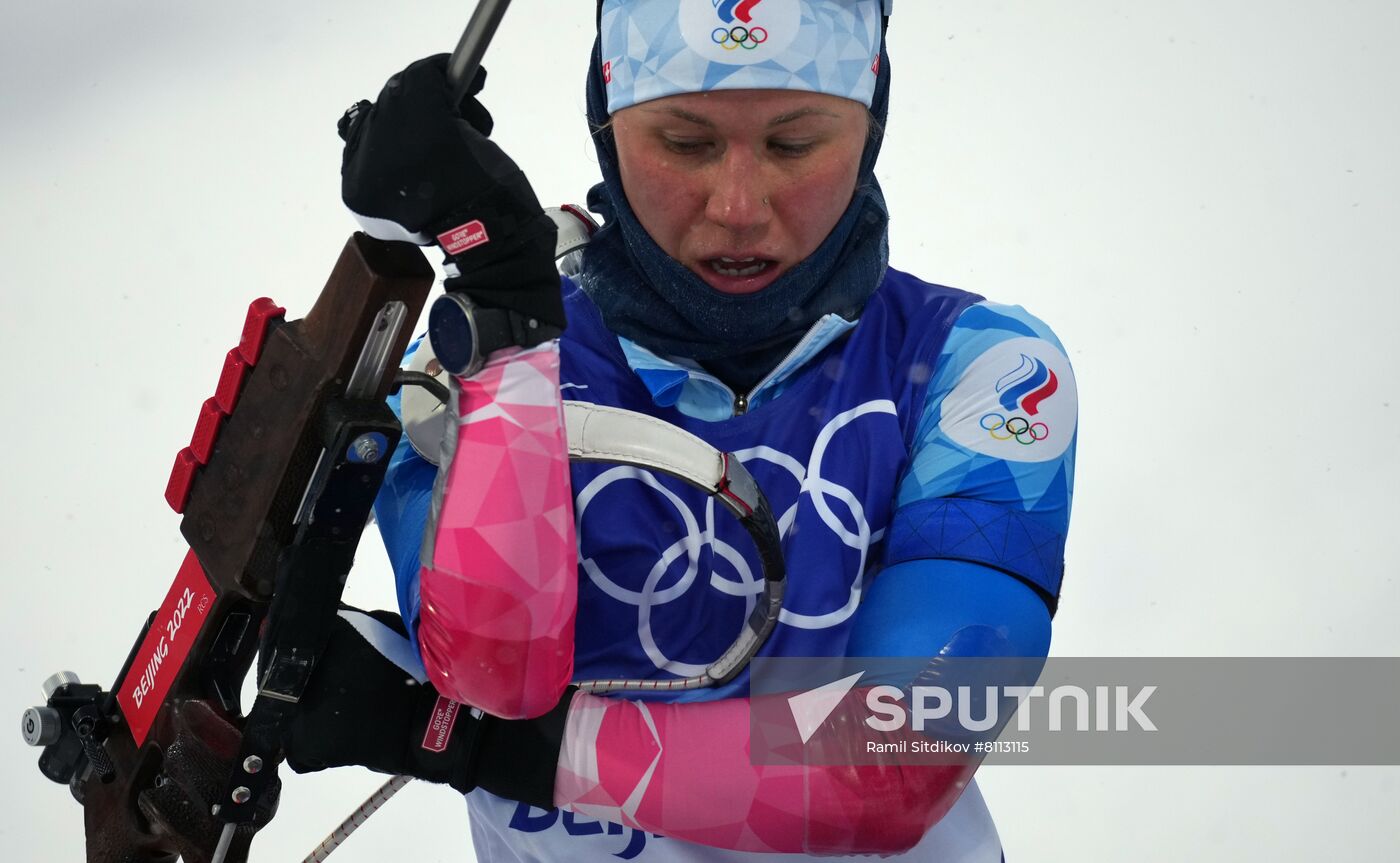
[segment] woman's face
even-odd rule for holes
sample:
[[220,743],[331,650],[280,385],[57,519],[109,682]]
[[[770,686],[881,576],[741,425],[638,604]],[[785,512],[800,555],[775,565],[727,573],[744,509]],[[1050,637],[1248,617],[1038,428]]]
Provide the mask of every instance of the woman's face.
[[868,112],[862,104],[830,95],[779,90],[734,90],[672,96],[625,108],[614,115],[613,125],[624,192],[640,223],[662,249],[717,290],[732,295],[758,292],[816,250],[834,227],[852,199],[868,128]]

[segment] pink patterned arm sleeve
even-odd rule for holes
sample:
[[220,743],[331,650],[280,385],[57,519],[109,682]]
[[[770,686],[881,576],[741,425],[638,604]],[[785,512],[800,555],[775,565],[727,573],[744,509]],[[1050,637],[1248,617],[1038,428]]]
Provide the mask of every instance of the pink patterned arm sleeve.
[[[753,764],[750,758],[750,699],[728,699],[704,703],[656,704],[578,694],[571,704],[556,780],[555,804],[577,813],[705,845],[741,851],[820,854],[893,853],[912,848],[953,805],[976,769],[975,761],[945,765],[903,765],[895,758],[880,764],[782,766]],[[828,720],[824,762],[838,762],[842,746],[852,753],[870,740],[896,741],[898,734],[876,735],[861,723],[857,706],[865,690],[851,692]]]
[[500,351],[472,378],[453,378],[451,412],[421,556],[419,643],[428,674],[438,692],[502,718],[532,718],[546,713],[557,704],[572,675],[577,584],[577,550],[569,480],[567,439],[559,393],[559,343],[551,342],[532,349]]

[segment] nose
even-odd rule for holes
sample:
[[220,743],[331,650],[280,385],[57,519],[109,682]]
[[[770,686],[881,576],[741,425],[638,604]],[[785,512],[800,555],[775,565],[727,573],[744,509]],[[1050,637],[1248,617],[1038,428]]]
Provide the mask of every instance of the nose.
[[705,216],[713,223],[737,235],[749,235],[758,232],[770,222],[773,215],[767,181],[760,162],[745,147],[729,147],[713,169]]

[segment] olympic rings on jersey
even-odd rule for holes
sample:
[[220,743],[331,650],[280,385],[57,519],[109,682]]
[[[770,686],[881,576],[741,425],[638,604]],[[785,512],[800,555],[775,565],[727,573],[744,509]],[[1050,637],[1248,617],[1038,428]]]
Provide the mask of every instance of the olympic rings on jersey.
[[737,50],[742,47],[747,50],[753,50],[768,40],[769,36],[768,31],[762,27],[747,28],[742,26],[736,26],[728,29],[721,27],[715,29],[712,33],[712,41],[729,51]]
[[[579,565],[591,584],[610,599],[636,609],[638,645],[656,668],[683,677],[704,673],[710,662],[691,662],[676,656],[684,647],[665,643],[668,633],[658,631],[656,610],[694,591],[707,589],[744,601],[741,620],[749,618],[763,590],[763,576],[748,563],[742,552],[716,535],[714,498],[706,499],[702,513],[694,512],[681,497],[662,484],[652,473],[629,465],[605,469],[576,492],[574,511],[579,539]],[[790,476],[798,489],[779,516],[779,498],[770,498],[778,517],[779,539],[786,539],[794,527],[801,504],[811,505],[818,520],[844,546],[859,555],[846,594],[824,608],[801,611],[791,605],[781,608],[780,623],[801,630],[821,630],[839,626],[853,615],[861,599],[864,574],[871,548],[884,539],[885,528],[873,529],[857,492],[825,476],[827,452],[837,434],[867,416],[897,416],[894,402],[884,400],[865,403],[832,418],[816,436],[807,465],[782,451],[763,445],[731,453],[740,463],[767,462]],[[615,483],[640,482],[665,499],[678,518],[679,537],[662,550],[637,589],[607,571],[589,554],[589,519],[606,518],[590,511],[593,503]],[[707,579],[699,564],[706,546],[724,567],[711,566]]]
[[[1033,424],[1025,417],[1012,416],[1009,420],[999,413],[993,412],[981,416],[980,425],[995,441],[1014,440],[1025,447],[1049,438],[1050,430],[1045,423],[1037,422]],[[1004,431],[1004,435],[997,433]]]

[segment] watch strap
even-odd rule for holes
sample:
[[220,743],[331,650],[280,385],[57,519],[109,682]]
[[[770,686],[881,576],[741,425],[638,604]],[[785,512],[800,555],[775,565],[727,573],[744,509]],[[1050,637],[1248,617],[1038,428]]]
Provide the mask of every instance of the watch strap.
[[530,348],[560,336],[563,330],[512,310],[474,306],[473,316],[476,324],[479,354],[484,359],[496,351],[514,346]]

